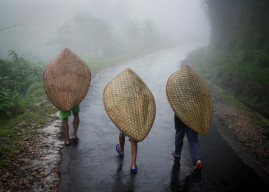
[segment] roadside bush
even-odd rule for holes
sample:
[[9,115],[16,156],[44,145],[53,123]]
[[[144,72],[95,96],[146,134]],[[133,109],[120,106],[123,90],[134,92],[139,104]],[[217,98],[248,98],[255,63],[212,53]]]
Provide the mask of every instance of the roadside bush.
[[269,55],[267,52],[260,50],[251,50],[239,51],[235,53],[228,55],[222,54],[222,55],[212,51],[208,52],[207,49],[201,49],[191,53],[188,58],[194,66],[198,73],[210,81],[233,94],[234,96],[246,105],[254,109],[264,116],[268,117],[269,111],[269,74]]
[[41,64],[35,64],[30,62],[23,58],[18,56],[15,51],[9,51],[9,55],[12,57],[11,60],[6,60],[0,59],[0,69],[1,67],[0,76],[0,119],[7,118],[23,113],[23,110],[27,107],[29,98],[27,96],[27,92],[33,83],[42,82],[43,71],[45,66]]
[[229,71],[234,74],[243,78],[257,83],[264,86],[269,86],[269,57],[268,53],[262,52],[264,51],[252,50],[248,50],[246,51],[242,51],[236,54],[229,60],[228,60],[226,65],[225,66],[225,70]]

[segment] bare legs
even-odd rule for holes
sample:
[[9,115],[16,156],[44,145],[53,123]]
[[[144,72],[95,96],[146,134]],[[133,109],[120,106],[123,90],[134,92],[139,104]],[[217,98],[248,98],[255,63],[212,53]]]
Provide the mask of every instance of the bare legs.
[[[64,118],[66,119],[63,119],[62,124],[63,131],[65,136],[65,145],[69,145],[71,142],[71,140],[69,134],[69,129],[68,118]],[[79,115],[77,114],[74,115],[73,126],[73,131],[72,138],[77,138],[77,132],[80,120],[79,117]]]
[[71,142],[69,135],[69,131],[68,118],[64,118],[66,119],[63,119],[62,124],[63,131],[65,136],[65,145],[69,145]]
[[[131,144],[131,146],[132,160],[131,165],[132,169],[135,169],[137,167],[136,163],[137,155],[138,145],[137,147],[137,142],[133,140],[130,140]],[[124,149],[125,139],[125,135],[122,133],[121,132],[119,136],[120,150],[121,154],[124,155]]]
[[73,127],[73,135],[72,133],[73,137],[73,138],[77,138],[77,132],[80,121],[79,115],[78,114],[74,114]]
[[137,166],[136,165],[137,151],[137,142],[133,140],[131,140],[131,144],[132,158],[132,164],[131,165],[132,169],[136,169]]

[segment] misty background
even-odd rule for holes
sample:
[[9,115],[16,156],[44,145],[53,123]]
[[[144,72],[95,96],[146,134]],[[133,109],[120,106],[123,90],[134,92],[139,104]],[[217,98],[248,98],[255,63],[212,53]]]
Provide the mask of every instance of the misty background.
[[9,58],[9,50],[15,51],[18,55],[34,61],[49,63],[53,59],[66,47],[83,58],[90,57],[115,57],[132,53],[136,54],[140,52],[146,53],[152,51],[185,43],[200,41],[208,42],[210,35],[210,29],[205,6],[202,0],[104,0],[31,0],[1,0],[0,13],[0,58]]

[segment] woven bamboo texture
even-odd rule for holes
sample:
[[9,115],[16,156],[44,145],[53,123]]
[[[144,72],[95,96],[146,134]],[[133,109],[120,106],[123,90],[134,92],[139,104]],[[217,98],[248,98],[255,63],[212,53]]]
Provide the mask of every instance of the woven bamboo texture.
[[195,131],[204,135],[208,133],[211,124],[213,111],[212,103],[210,93],[202,79],[198,75],[190,66],[186,65],[182,65],[180,70],[171,75],[168,79],[166,87],[166,91],[168,100],[172,108],[176,114],[187,126]]
[[86,64],[76,55],[66,48],[61,53],[52,63],[50,63],[44,72],[43,77],[43,83],[45,91],[49,99],[56,108],[63,111],[68,111],[77,105],[83,100],[87,93],[90,85],[91,79],[91,74],[90,70]]
[[142,80],[135,72],[128,68],[127,68],[106,85],[103,94],[104,107],[108,115],[117,128],[127,136],[134,140],[138,142],[143,141],[150,131],[154,121],[156,113],[156,107],[155,100],[152,93],[146,85]]

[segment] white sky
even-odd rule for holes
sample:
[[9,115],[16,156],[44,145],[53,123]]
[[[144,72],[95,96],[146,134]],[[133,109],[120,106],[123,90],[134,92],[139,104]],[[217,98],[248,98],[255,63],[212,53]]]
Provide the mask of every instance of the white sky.
[[171,37],[199,36],[203,38],[209,38],[210,30],[209,24],[202,4],[202,0],[1,0],[0,5],[0,30],[6,27],[14,25],[27,23],[27,25],[0,31],[0,57],[10,49],[19,50],[23,48],[26,53],[33,54],[57,33],[57,29],[73,18],[76,13],[83,12],[93,16],[101,18],[108,22],[115,30],[123,28],[126,22],[133,20],[137,21],[152,20],[158,29]]

